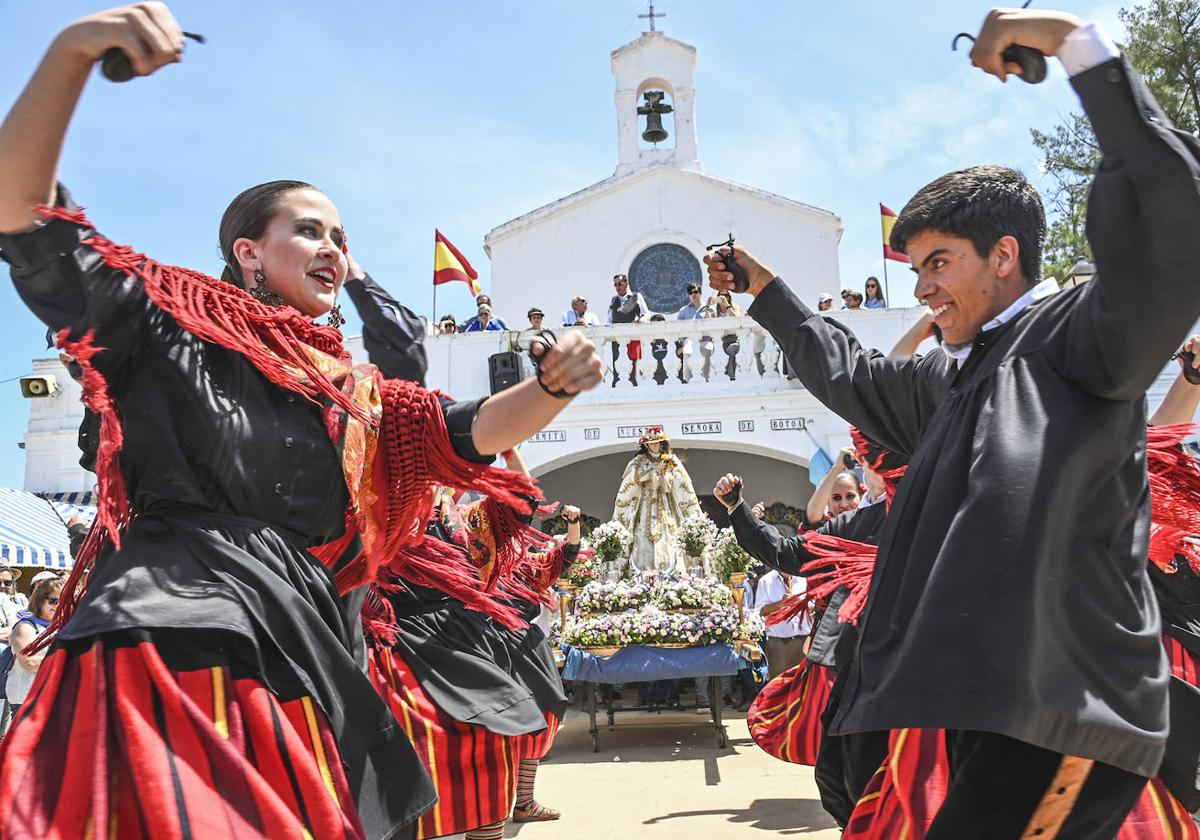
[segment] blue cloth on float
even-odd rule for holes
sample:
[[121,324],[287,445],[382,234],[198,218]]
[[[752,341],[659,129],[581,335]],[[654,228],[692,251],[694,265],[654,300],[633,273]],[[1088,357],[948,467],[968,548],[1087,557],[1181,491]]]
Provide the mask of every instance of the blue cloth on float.
[[561,648],[567,656],[562,675],[564,681],[577,680],[595,683],[615,684],[696,677],[733,675],[746,666],[743,659],[727,644],[713,644],[702,647],[667,649],[634,645],[622,648],[609,657],[599,657],[564,643]]

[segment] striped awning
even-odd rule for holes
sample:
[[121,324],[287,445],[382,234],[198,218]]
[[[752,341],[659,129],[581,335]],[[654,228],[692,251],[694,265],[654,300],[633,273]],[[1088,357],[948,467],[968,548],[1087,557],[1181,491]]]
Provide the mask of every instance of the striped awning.
[[0,561],[11,566],[30,566],[66,569],[73,565],[66,525],[50,501],[33,493],[0,487]]
[[37,495],[49,502],[64,523],[69,523],[72,519],[77,517],[82,519],[90,526],[96,515],[96,509],[93,492],[89,491],[62,493],[38,493]]

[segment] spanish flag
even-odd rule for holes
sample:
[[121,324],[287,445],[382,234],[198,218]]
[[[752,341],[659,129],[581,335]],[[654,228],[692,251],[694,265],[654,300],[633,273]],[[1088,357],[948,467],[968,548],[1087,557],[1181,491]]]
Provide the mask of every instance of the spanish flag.
[[882,231],[883,258],[906,263],[912,263],[908,256],[894,250],[890,246],[890,237],[898,215],[892,210],[881,203],[880,207]]
[[481,291],[481,287],[477,281],[478,275],[469,262],[453,244],[435,229],[435,261],[433,282],[435,286],[454,281],[468,282],[473,295],[477,296]]

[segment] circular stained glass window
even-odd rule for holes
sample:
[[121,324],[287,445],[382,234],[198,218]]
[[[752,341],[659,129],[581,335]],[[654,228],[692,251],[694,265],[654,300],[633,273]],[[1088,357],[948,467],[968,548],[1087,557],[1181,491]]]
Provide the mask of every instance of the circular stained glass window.
[[702,274],[700,263],[692,253],[680,245],[664,243],[647,247],[635,257],[628,273],[632,290],[642,293],[650,310],[672,315],[688,302],[686,287],[689,283],[701,284]]

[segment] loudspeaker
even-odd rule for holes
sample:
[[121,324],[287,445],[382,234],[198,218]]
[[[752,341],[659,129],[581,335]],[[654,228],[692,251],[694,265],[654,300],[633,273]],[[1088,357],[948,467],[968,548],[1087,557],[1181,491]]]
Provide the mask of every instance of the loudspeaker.
[[19,381],[22,396],[27,399],[49,397],[55,394],[58,390],[56,379],[52,374],[45,376],[35,376],[21,377]]
[[489,357],[489,373],[491,393],[495,394],[520,382],[522,378],[521,356],[516,352],[509,351],[495,354]]

